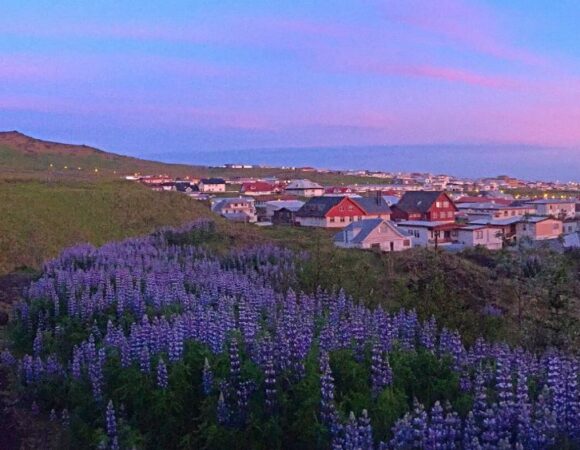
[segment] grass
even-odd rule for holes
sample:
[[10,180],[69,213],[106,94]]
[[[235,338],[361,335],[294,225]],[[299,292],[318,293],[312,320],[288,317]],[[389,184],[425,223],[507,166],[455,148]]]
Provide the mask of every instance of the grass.
[[45,259],[56,256],[62,249],[80,242],[88,242],[98,246],[108,241],[142,234],[164,225],[177,225],[210,214],[206,207],[183,195],[172,192],[153,192],[138,184],[122,181],[83,182],[77,181],[44,182],[36,180],[0,182],[0,275],[22,266],[39,267]]

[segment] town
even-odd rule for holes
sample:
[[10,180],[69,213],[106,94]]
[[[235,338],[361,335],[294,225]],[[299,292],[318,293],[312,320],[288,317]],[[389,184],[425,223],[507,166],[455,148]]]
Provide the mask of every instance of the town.
[[[386,252],[402,251],[415,247],[430,247],[453,251],[480,246],[492,250],[507,248],[518,243],[547,246],[556,251],[580,247],[580,183],[530,182],[503,175],[493,178],[469,179],[421,173],[395,173],[360,171],[339,172],[345,177],[368,177],[371,182],[335,185],[323,185],[305,178],[251,177],[238,176],[229,178],[174,179],[167,176],[139,175],[125,177],[159,191],[178,191],[194,199],[207,202],[212,211],[229,220],[264,226],[288,226],[325,228],[336,231],[331,238],[336,246],[344,248],[373,249]],[[333,171],[305,167],[296,169],[300,176]],[[242,164],[225,164],[224,169],[250,170],[256,166]]]

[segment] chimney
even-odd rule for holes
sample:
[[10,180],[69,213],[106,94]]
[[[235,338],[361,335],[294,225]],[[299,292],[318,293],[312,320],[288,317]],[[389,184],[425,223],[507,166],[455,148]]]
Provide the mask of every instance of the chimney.
[[381,205],[382,203],[382,192],[383,191],[380,190],[376,191],[376,201],[377,205]]

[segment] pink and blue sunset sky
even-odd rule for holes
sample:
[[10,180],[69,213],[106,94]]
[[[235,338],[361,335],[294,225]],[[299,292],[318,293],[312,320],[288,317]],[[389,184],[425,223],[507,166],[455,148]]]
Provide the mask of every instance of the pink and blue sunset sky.
[[241,148],[352,145],[469,143],[514,143],[561,147],[563,152],[578,152],[580,147],[580,41],[576,30],[580,21],[580,3],[574,0],[455,0],[231,1],[138,1],[4,0],[0,17],[0,129],[16,129],[44,138],[79,141],[140,155],[167,150],[187,152]]

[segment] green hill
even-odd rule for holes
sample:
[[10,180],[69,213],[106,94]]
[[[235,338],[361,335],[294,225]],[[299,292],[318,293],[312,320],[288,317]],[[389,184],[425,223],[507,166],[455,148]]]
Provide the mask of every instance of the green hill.
[[210,213],[206,207],[180,194],[171,192],[154,192],[134,183],[123,181],[108,181],[92,182],[72,181],[44,182],[36,180],[0,181],[0,274],[21,266],[38,267],[45,259],[55,256],[64,248],[79,242],[88,242],[98,245],[110,240],[142,234],[163,225],[177,225]]

